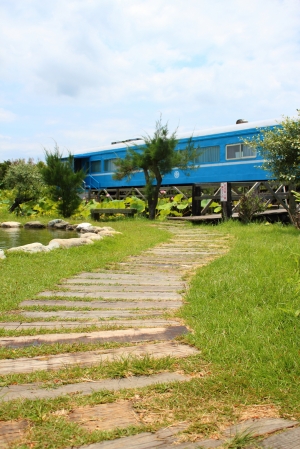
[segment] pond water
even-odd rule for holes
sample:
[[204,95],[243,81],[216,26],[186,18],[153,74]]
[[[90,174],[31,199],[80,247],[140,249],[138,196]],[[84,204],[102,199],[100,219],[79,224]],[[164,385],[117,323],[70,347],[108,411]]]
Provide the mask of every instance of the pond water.
[[42,229],[35,229],[13,228],[0,228],[0,249],[7,249],[13,247],[21,246],[27,244],[37,242],[47,245],[52,239],[57,238],[61,238],[65,239],[77,237],[81,235],[75,231],[71,231],[55,230],[50,228]]

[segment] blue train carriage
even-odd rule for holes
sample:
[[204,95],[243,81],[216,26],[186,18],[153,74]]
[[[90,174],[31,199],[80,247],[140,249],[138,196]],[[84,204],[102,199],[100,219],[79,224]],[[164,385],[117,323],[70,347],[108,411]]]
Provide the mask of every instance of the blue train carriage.
[[[270,178],[269,174],[260,168],[263,161],[259,153],[243,143],[244,139],[250,139],[262,129],[271,127],[280,126],[280,120],[272,120],[248,122],[242,120],[238,121],[235,125],[203,130],[193,133],[193,141],[195,146],[200,146],[202,151],[196,163],[200,166],[195,170],[190,171],[189,176],[181,170],[175,168],[163,178],[163,186],[190,185],[196,183],[245,182],[263,181]],[[145,185],[145,179],[142,171],[135,173],[129,181],[125,179],[117,181],[112,178],[115,168],[114,162],[116,158],[124,158],[128,146],[142,145],[143,141],[139,139],[116,143],[106,147],[100,148],[95,151],[74,155],[74,165],[75,171],[84,168],[87,173],[85,180],[87,189],[99,190],[113,188],[141,187]],[[183,149],[186,145],[191,134],[178,136],[178,150]]]

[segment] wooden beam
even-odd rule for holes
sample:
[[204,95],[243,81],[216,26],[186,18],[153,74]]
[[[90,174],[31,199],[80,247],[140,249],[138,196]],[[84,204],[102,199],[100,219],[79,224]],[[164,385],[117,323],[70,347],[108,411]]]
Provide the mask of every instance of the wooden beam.
[[219,199],[219,195],[218,195],[220,191],[220,186],[215,193],[214,191],[214,195],[213,196],[204,208],[202,209],[201,214],[202,215],[204,215],[207,211],[212,203],[215,199]]
[[282,199],[278,196],[270,186],[268,182],[262,182],[262,186],[263,184],[266,188],[276,200],[277,201],[289,212],[289,209]]
[[[260,186],[261,182],[256,182],[249,190],[247,193],[249,194],[250,193],[253,191],[255,191]],[[234,213],[238,208],[240,203],[240,199],[237,204],[233,207],[232,212]]]

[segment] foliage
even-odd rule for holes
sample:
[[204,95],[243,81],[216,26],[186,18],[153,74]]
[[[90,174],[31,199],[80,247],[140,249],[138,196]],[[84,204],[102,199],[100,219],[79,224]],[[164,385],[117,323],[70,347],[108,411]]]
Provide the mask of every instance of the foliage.
[[[296,228],[299,229],[300,229],[300,206],[298,205],[295,209],[295,211],[293,215],[292,216],[293,223]],[[300,201],[300,193],[292,190],[291,193],[294,195],[295,201],[299,203]]]
[[286,184],[297,184],[300,180],[300,110],[298,110],[298,118],[294,119],[294,118],[285,117],[278,127],[272,129],[268,128],[260,131],[258,136],[246,141],[247,145],[257,149],[264,159],[263,168],[271,172],[271,176]]
[[164,219],[168,216],[182,216],[186,212],[190,212],[191,203],[193,198],[185,199],[183,194],[178,194],[171,198],[159,198],[157,206],[157,215],[160,219]]
[[116,171],[114,175],[114,179],[120,180],[124,178],[130,179],[134,172],[139,170],[143,170],[146,184],[146,195],[148,203],[149,216],[150,220],[155,218],[155,212],[158,201],[160,189],[164,175],[171,172],[174,167],[187,171],[193,169],[193,162],[199,154],[199,149],[194,146],[190,138],[185,149],[179,151],[175,150],[177,145],[176,132],[169,134],[168,124],[163,125],[161,116],[156,123],[156,128],[153,136],[147,135],[143,136],[144,146],[136,146],[136,149],[128,147],[124,160],[120,158],[115,161]]
[[4,189],[4,178],[8,169],[12,163],[10,160],[6,160],[8,161],[2,161],[4,162],[0,163],[0,189]]
[[256,192],[250,192],[241,196],[241,197],[238,210],[239,217],[243,223],[249,223],[252,219],[255,214],[261,212],[263,212],[266,208],[264,201],[262,200]]
[[53,153],[45,149],[46,166],[41,168],[41,172],[45,182],[50,188],[50,195],[53,200],[58,202],[58,209],[63,217],[70,217],[78,208],[81,203],[81,199],[78,194],[79,190],[81,189],[85,174],[83,170],[75,172],[73,170],[73,157],[69,152],[69,156],[64,160],[62,160],[62,153],[60,153],[59,148],[56,143]]
[[15,210],[19,211],[21,204],[37,199],[42,192],[44,187],[43,179],[38,167],[30,159],[27,163],[23,160],[18,160],[8,166],[4,179],[4,184],[6,188],[12,190],[14,197],[14,201],[10,208],[10,213]]

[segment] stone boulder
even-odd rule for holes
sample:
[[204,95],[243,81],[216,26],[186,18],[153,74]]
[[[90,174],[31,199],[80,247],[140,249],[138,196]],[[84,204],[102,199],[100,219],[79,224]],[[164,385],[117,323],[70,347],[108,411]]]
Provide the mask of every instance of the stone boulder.
[[73,224],[69,224],[66,226],[66,230],[69,231],[75,231],[77,230],[77,226],[76,224],[72,225]]
[[1,248],[0,250],[0,259],[5,259],[6,257],[4,252]]
[[[114,234],[120,234],[120,232],[116,231],[111,227],[104,227],[94,226],[90,225],[89,227],[82,227],[80,228],[80,232],[84,234],[89,233],[101,234],[103,236],[111,236]],[[78,230],[78,226],[77,229],[75,230]]]
[[90,233],[85,233],[83,237],[80,238],[87,239],[85,238],[95,241],[102,240],[103,238],[103,236],[99,236],[101,235],[95,233],[89,232]]
[[93,244],[93,241],[90,239],[82,237],[78,238],[64,239],[54,239],[49,242],[48,246],[49,250],[60,248],[68,249],[69,248],[80,246],[88,244]]
[[9,222],[3,222],[1,223],[1,227],[6,228],[18,228],[22,227],[22,224],[18,222],[11,221]]
[[8,253],[12,252],[16,252],[21,251],[31,253],[46,252],[50,251],[48,247],[41,244],[42,243],[35,242],[37,243],[33,243],[17,247],[14,247],[7,250]]
[[48,227],[52,227],[57,223],[59,223],[63,221],[62,219],[54,219],[50,221],[49,221],[47,225]]
[[[81,227],[79,230],[79,232],[84,234],[85,233],[96,233],[98,232],[98,228],[97,226],[93,226],[91,225],[87,227]],[[76,230],[78,231],[78,226]]]
[[87,222],[88,223],[81,223],[77,225],[76,230],[80,232],[93,232],[88,230],[91,228],[93,228],[93,225]]
[[102,236],[111,236],[115,234],[121,234],[121,232],[119,232],[113,229],[112,227],[107,226],[105,227],[98,227],[97,234],[100,234]]
[[61,221],[54,224],[53,227],[55,229],[57,229],[66,230],[66,229],[69,224],[70,223],[63,220],[61,220]]
[[42,229],[46,227],[44,224],[39,221],[31,221],[26,223],[25,223],[24,227],[26,228],[35,229]]

